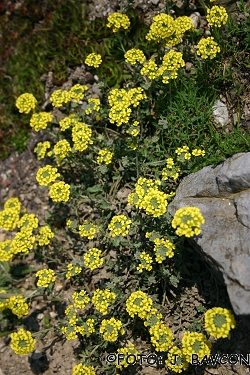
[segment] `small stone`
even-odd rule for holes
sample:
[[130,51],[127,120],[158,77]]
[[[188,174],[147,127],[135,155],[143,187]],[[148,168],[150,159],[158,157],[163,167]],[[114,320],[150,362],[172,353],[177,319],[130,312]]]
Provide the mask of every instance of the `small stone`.
[[189,17],[191,18],[193,26],[197,29],[199,25],[200,21],[200,14],[199,12],[196,12],[192,13]]
[[159,0],[151,0],[152,4],[157,5],[159,2]]
[[94,75],[94,79],[98,82],[99,81],[99,77],[96,75]]
[[58,314],[53,311],[52,311],[50,312],[49,313],[49,314],[52,319],[56,318]]
[[41,199],[40,198],[36,196],[34,199],[34,202],[39,205],[43,204],[42,203]]
[[190,62],[186,62],[185,68],[187,72],[190,72],[192,67],[193,67],[193,64]]
[[37,316],[38,321],[39,320],[42,320],[44,318],[44,314],[43,313],[39,313]]
[[102,95],[102,94],[99,88],[97,83],[94,83],[92,86],[92,91],[95,95],[96,93],[101,99]]
[[234,125],[237,125],[238,123],[239,114],[238,113],[234,113],[233,116],[233,121]]
[[217,99],[212,108],[213,112],[213,116],[216,122],[223,126],[227,125],[229,122],[229,116],[227,108],[225,104],[219,100],[218,101]]

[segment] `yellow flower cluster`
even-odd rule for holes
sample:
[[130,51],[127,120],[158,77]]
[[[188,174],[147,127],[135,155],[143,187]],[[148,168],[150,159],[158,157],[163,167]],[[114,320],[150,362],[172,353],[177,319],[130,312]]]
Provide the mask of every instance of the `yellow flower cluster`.
[[39,160],[44,158],[46,155],[51,156],[51,151],[47,152],[47,148],[48,150],[51,146],[50,142],[49,141],[45,141],[43,142],[39,142],[35,148],[34,151],[37,155],[37,159]]
[[61,328],[61,332],[65,335],[67,340],[72,340],[77,338],[78,328],[77,326],[64,326]]
[[151,327],[150,326],[149,332],[151,336],[151,341],[152,343],[155,347],[156,351],[163,352],[165,352],[169,350],[173,345],[173,341],[174,337],[172,332],[170,328],[164,325],[164,323],[160,321]]
[[151,309],[153,302],[151,298],[147,297],[146,293],[145,293],[141,291],[136,291],[135,293],[134,291],[126,301],[126,309],[129,315],[133,318],[134,318],[135,314],[139,314],[137,315],[142,319],[146,319],[148,313]]
[[71,150],[71,148],[70,143],[66,140],[64,139],[57,142],[54,147],[54,153],[56,156],[56,161],[58,166],[60,166],[62,162],[62,160],[66,158]]
[[12,259],[14,255],[11,251],[11,240],[7,240],[5,241],[1,241],[0,244],[0,261],[8,261],[12,260]]
[[93,142],[91,139],[92,134],[92,130],[85,124],[81,122],[77,122],[73,127],[72,132],[72,139],[74,143],[74,146],[77,151],[83,151],[88,148],[88,144],[93,144]]
[[213,37],[208,37],[204,39],[202,39],[200,40],[197,46],[198,50],[197,51],[197,55],[201,56],[203,59],[207,59],[208,58],[212,59],[216,57],[216,54],[220,52],[220,48],[218,44],[215,42]]
[[209,24],[209,25],[214,26],[220,27],[225,24],[226,24],[228,19],[228,15],[225,8],[224,7],[215,5],[212,8],[207,10],[207,20]]
[[46,166],[39,168],[39,169],[36,175],[36,179],[40,186],[50,186],[52,182],[53,182],[61,175],[58,173],[58,169],[53,167],[50,165],[46,165]]
[[50,187],[49,195],[51,199],[55,202],[59,202],[63,201],[66,202],[69,200],[70,194],[70,185],[62,181],[55,183],[52,185]]
[[144,92],[143,88],[139,87],[135,88],[131,88],[127,93],[130,105],[133,105],[133,107],[137,107],[140,103],[142,100],[147,98],[147,96]]
[[40,112],[38,113],[33,114],[30,120],[30,125],[34,131],[35,130],[37,132],[42,129],[46,129],[49,121],[50,123],[54,117],[49,113],[45,112]]
[[59,121],[59,123],[61,131],[64,131],[72,126],[76,125],[79,122],[81,122],[81,118],[77,115],[73,113],[67,117],[66,117]]
[[112,31],[115,32],[120,31],[118,30],[122,28],[125,29],[125,30],[129,28],[130,24],[130,22],[128,16],[125,14],[114,12],[114,13],[108,16],[108,22],[107,27],[111,28],[112,26]]
[[31,231],[31,233],[33,229],[38,228],[38,220],[35,216],[34,214],[24,214],[22,218],[19,221],[17,225],[20,230],[20,231],[27,230]]
[[144,62],[145,58],[144,52],[139,49],[134,48],[127,51],[124,56],[126,62],[131,64],[132,65],[136,65],[137,62],[141,64]]
[[[3,310],[8,308],[8,299],[0,299],[0,312],[3,311]],[[0,292],[0,294],[6,294],[6,290],[1,289]]]
[[160,74],[159,71],[157,64],[156,64],[154,59],[147,60],[149,61],[144,62],[142,69],[140,70],[140,74],[142,75],[146,75],[149,79],[153,80],[159,77]]
[[11,308],[12,313],[16,315],[20,318],[23,316],[28,314],[28,305],[25,301],[24,297],[20,295],[16,296],[11,296],[8,300],[8,301],[7,305],[10,310]]
[[175,249],[175,245],[168,240],[166,240],[163,238],[156,238],[154,241],[155,247],[154,245],[154,250],[156,254],[156,261],[159,263],[163,263],[161,262],[167,258],[165,257],[171,258],[175,255],[174,254],[173,250]]
[[178,148],[175,150],[175,152],[178,156],[177,155],[177,160],[180,162],[184,162],[186,160],[190,160],[191,156],[191,154],[189,152],[189,147],[187,146],[183,146]]
[[128,204],[135,204],[136,208],[145,209],[146,213],[155,217],[158,217],[162,215],[166,212],[167,202],[168,195],[158,190],[158,187],[161,183],[159,179],[154,181],[150,179],[143,178],[139,178],[135,186],[135,192],[128,195]]
[[162,64],[160,68],[158,70],[158,75],[163,77],[162,78],[162,82],[165,83],[169,83],[170,78],[171,79],[176,79],[178,70],[182,67],[185,66],[185,62],[182,58],[182,54],[181,52],[177,52],[173,50],[171,50],[166,54],[164,55]]
[[97,159],[97,163],[105,163],[107,165],[111,163],[113,155],[115,154],[107,149],[101,149],[103,150],[99,150]]
[[0,228],[2,228],[5,230],[11,231],[15,229],[19,221],[19,211],[11,208],[5,208],[4,210],[0,212]]
[[205,155],[205,151],[200,149],[195,149],[192,151],[192,155],[195,156],[204,156]]
[[73,99],[73,102],[77,102],[82,99],[84,98],[84,94],[87,89],[88,91],[88,87],[85,85],[76,84],[70,89],[69,94],[71,99]]
[[108,309],[109,305],[113,303],[115,301],[116,297],[115,293],[110,291],[109,289],[105,289],[103,290],[97,289],[94,293],[92,298],[92,302],[97,310],[103,314],[104,315],[106,315],[108,313]]
[[21,203],[18,198],[11,198],[6,201],[4,205],[4,209],[0,212],[0,228],[2,228],[6,230],[11,231],[15,229],[19,221],[19,216],[21,207]]
[[89,269],[93,270],[99,267],[103,264],[104,260],[103,258],[100,258],[101,254],[101,250],[100,250],[96,248],[91,248],[84,256],[84,262],[85,266],[91,268]]
[[126,130],[127,133],[133,135],[131,136],[135,137],[139,134],[140,130],[138,126],[139,124],[139,122],[138,121],[134,121],[132,125],[133,126],[130,126],[128,130]]
[[36,340],[32,338],[32,336],[31,332],[21,329],[17,332],[13,332],[15,333],[10,334],[11,342],[10,346],[15,353],[21,355],[26,355],[34,351],[34,347],[36,342]]
[[82,269],[83,268],[78,265],[74,265],[71,263],[67,265],[68,272],[66,274],[66,278],[69,279],[73,276],[77,275],[75,274],[80,274],[82,270]]
[[85,60],[85,64],[89,65],[87,66],[92,66],[96,68],[100,65],[102,61],[101,56],[100,54],[92,53],[88,55]]
[[75,306],[72,304],[68,306],[65,310],[65,315],[67,316],[69,323],[70,326],[75,326],[77,324],[78,320],[78,318],[75,310]]
[[185,356],[186,361],[190,363],[192,363],[192,354],[197,354],[198,356],[198,360],[199,358],[200,362],[205,355],[209,357],[210,355],[211,346],[212,346],[210,341],[206,339],[205,335],[201,333],[193,332],[191,332],[185,331],[182,340],[182,352]]
[[85,111],[86,114],[90,114],[94,111],[99,111],[100,109],[100,99],[96,98],[89,98],[88,101],[88,106],[89,104],[88,108]]
[[149,271],[152,270],[152,265],[151,265],[153,261],[152,257],[150,255],[143,251],[140,255],[141,263],[137,268],[137,269],[140,273],[144,271],[142,270],[145,269]]
[[96,375],[95,371],[93,366],[86,366],[81,363],[73,367],[73,370],[72,375]]
[[110,233],[111,237],[114,237],[120,235],[124,236],[128,234],[132,221],[129,219],[124,215],[118,215],[113,217],[109,225],[108,226],[109,231],[110,229]]
[[176,212],[172,221],[172,226],[173,228],[177,228],[176,233],[179,237],[183,235],[187,237],[191,237],[195,235],[199,235],[201,232],[200,225],[205,223],[205,220],[202,215],[198,207],[183,207],[176,211]]
[[10,252],[14,254],[17,254],[22,252],[26,254],[31,250],[33,249],[35,241],[35,237],[33,236],[32,235],[32,231],[23,229],[22,231],[17,233],[11,243],[10,247]]
[[76,328],[77,332],[84,336],[84,335],[88,337],[92,334],[91,333],[95,332],[94,323],[94,319],[89,318],[86,322],[81,323],[81,326],[77,326]]
[[79,225],[79,232],[80,236],[85,237],[87,237],[89,239],[93,239],[95,234],[96,234],[97,230],[97,225],[95,225],[91,223],[90,224],[88,220],[84,220],[83,224],[81,225]]
[[149,40],[153,40],[157,42],[159,42],[169,37],[174,33],[175,29],[175,25],[173,17],[170,16],[164,13],[162,13],[152,18],[154,19],[152,24],[151,24],[149,33],[146,35],[146,39]]
[[71,97],[68,91],[64,90],[57,90],[53,92],[50,98],[50,100],[53,106],[56,107],[60,107],[64,104],[68,103],[71,99]]
[[128,123],[130,115],[132,111],[130,107],[132,104],[134,108],[139,105],[141,100],[146,99],[146,95],[141,87],[136,88],[132,88],[127,91],[124,89],[112,89],[108,96],[108,100],[111,107],[109,114],[109,118],[111,123],[116,123],[117,126],[121,126],[124,123]]
[[158,311],[157,309],[152,307],[150,311],[146,314],[144,324],[146,327],[149,326],[151,327],[155,325],[160,322],[162,318],[162,314],[158,313]]
[[44,270],[40,270],[36,273],[36,277],[38,277],[38,281],[37,284],[39,287],[43,287],[47,288],[48,287],[50,283],[54,282],[56,280],[55,273],[52,269],[42,269]]
[[119,333],[123,335],[125,332],[125,331],[122,327],[122,323],[120,320],[116,320],[116,319],[112,317],[112,318],[108,320],[104,319],[101,324],[100,331],[101,334],[103,334],[104,339],[107,341],[111,342],[115,342],[118,338]]
[[20,113],[23,113],[28,114],[32,108],[33,109],[34,109],[37,103],[37,101],[33,95],[28,93],[24,93],[17,98],[16,102],[16,106],[19,110]]
[[205,328],[210,334],[211,335],[217,338],[224,338],[228,337],[228,335],[231,329],[235,328],[236,322],[235,324],[235,319],[231,311],[225,308],[218,307],[214,307],[214,308],[207,310],[205,314]]
[[36,239],[40,247],[41,246],[48,245],[50,243],[50,239],[54,238],[54,234],[48,226],[43,226],[39,229],[39,233],[37,235]]
[[124,366],[124,368],[128,367],[129,362],[130,363],[133,363],[134,360],[135,359],[128,356],[131,355],[131,354],[136,356],[136,355],[140,353],[135,349],[134,344],[128,344],[127,346],[123,348],[119,348],[117,351],[117,353],[125,355],[124,356],[124,360],[120,361],[119,364],[116,365],[116,368],[122,369]]
[[183,372],[182,371],[187,369],[189,365],[190,364],[186,361],[185,356],[182,351],[178,347],[174,346],[168,351],[168,356],[166,362],[165,362],[168,368],[173,371],[179,373]]
[[78,292],[74,292],[72,296],[72,297],[74,301],[74,307],[81,309],[83,309],[90,301],[90,299],[85,290],[81,290],[78,294]]

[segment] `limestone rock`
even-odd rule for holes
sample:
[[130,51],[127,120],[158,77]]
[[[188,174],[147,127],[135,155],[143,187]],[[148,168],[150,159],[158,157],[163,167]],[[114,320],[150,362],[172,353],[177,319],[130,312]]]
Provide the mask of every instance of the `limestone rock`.
[[206,260],[211,263],[218,276],[223,277],[234,312],[238,315],[250,315],[250,275],[249,271],[250,267],[250,152],[236,154],[217,166],[208,166],[195,173],[189,175],[182,180],[176,192],[175,199],[168,205],[168,212],[173,216],[178,209],[183,207],[192,206],[198,207],[205,219],[205,223],[201,227],[202,231],[200,235],[189,239],[190,244],[197,249]]

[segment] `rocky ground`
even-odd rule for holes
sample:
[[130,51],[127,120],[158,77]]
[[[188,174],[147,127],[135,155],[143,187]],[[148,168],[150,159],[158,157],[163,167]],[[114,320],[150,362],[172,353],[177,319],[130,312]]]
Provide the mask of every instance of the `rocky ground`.
[[[34,147],[38,141],[50,139],[46,132],[37,133],[33,132],[27,148],[20,156],[15,151],[5,160],[0,162],[0,210],[5,202],[9,197],[18,197],[29,214],[34,212],[43,224],[45,212],[49,209],[51,204],[49,200],[46,188],[39,186],[35,178],[38,168],[46,164],[47,160],[37,161],[33,152]],[[63,336],[55,336],[52,329],[43,339],[38,340],[35,353],[30,356],[18,357],[9,347],[9,336],[0,339],[0,375],[42,374],[46,375],[59,374],[57,375],[71,374],[73,366],[78,363],[78,355],[81,349],[78,340],[67,341]],[[34,331],[44,329],[45,316],[49,318],[49,323],[54,327],[63,315],[64,305],[49,304],[41,297],[33,301],[29,316],[23,319],[24,328]],[[237,327],[232,333],[231,340],[216,344],[218,348],[218,353],[235,353],[250,354],[249,334],[250,330],[250,322],[248,318],[239,317],[237,321]],[[183,290],[182,298],[187,307],[182,322],[183,326],[188,325],[189,318],[194,315],[193,308],[201,303],[205,303],[210,294],[210,287],[209,280],[204,280],[203,290],[194,286]],[[242,375],[248,373],[250,366],[227,364],[225,365],[218,365],[214,368],[196,366],[189,374],[212,374],[216,375],[237,374]],[[116,10],[119,2],[115,0],[87,0],[90,5],[89,19],[106,16]],[[144,14],[146,23],[151,22],[152,17],[164,9],[166,0],[132,0],[134,7],[140,9]],[[69,70],[69,80],[66,84],[70,85],[71,79],[82,84],[88,84],[94,94],[99,95],[94,79],[81,67],[74,71]],[[195,1],[177,0],[176,14],[189,14],[196,11]],[[26,295],[34,288],[35,278],[33,273],[25,279],[25,283],[20,285],[24,290]],[[56,286],[58,293],[66,302],[72,291],[58,282]],[[45,88],[44,107],[46,107],[46,100],[51,90],[51,75],[45,74],[41,79],[45,81]],[[164,375],[166,371],[144,366],[138,374]],[[231,12],[236,12],[235,1],[220,0],[216,2],[227,6]],[[36,269],[44,268],[43,264],[36,263],[31,253],[27,259],[30,265]],[[250,109],[249,102],[245,101],[245,121],[250,121]],[[143,353],[150,347],[141,341],[136,344],[139,351]],[[171,315],[171,305],[166,321],[170,327],[175,325]],[[8,239],[10,235],[0,230],[0,241]],[[231,126],[233,122],[233,114],[229,107]],[[60,118],[60,112],[55,112],[56,117]],[[6,0],[7,4],[12,2]]]

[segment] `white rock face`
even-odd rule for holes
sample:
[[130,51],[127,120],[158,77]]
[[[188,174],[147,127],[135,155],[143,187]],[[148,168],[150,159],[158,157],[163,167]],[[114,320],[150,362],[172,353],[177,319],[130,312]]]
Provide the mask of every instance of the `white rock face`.
[[195,173],[190,174],[182,180],[176,192],[175,199],[168,205],[168,212],[173,216],[178,209],[184,207],[191,206],[199,208],[205,220],[205,224],[201,226],[202,231],[200,235],[189,239],[190,244],[198,250],[212,266],[221,278],[223,277],[234,312],[238,315],[250,315],[250,275],[249,271],[250,267],[250,152],[236,154],[217,166],[208,166]]

